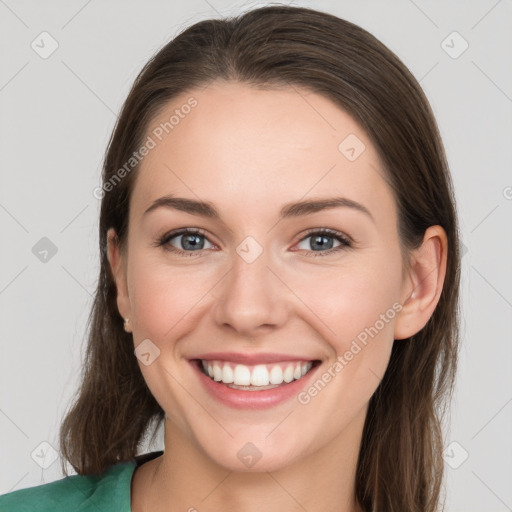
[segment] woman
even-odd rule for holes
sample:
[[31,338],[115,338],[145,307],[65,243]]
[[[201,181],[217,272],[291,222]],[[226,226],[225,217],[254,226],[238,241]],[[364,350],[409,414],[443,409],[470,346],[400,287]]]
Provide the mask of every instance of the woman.
[[[236,18],[197,22],[161,49],[142,69],[125,103],[106,152],[102,187],[94,192],[101,200],[100,233],[101,271],[91,317],[88,349],[80,390],[61,427],[61,456],[79,473],[55,482],[1,496],[1,510],[195,510],[252,510],[425,511],[439,510],[443,475],[441,419],[453,389],[458,343],[459,239],[452,185],[440,137],[429,104],[416,80],[394,54],[365,30],[334,16],[306,8],[272,6],[252,10]],[[139,456],[137,448],[146,434],[164,422],[164,450]]]

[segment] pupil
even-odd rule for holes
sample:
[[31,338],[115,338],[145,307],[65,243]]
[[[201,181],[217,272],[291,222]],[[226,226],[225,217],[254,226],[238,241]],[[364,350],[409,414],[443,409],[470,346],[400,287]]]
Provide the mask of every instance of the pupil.
[[[198,247],[202,248],[202,244],[200,242],[196,241],[201,238],[200,236],[192,234],[188,235],[186,235],[182,240],[182,244],[184,247],[184,249],[196,248]],[[189,245],[189,247],[186,246]]]
[[[315,244],[319,244],[320,249],[321,248],[328,248],[328,249],[332,248],[332,238],[327,236],[318,236],[314,237],[314,243],[311,245]],[[331,243],[324,241],[331,239]]]

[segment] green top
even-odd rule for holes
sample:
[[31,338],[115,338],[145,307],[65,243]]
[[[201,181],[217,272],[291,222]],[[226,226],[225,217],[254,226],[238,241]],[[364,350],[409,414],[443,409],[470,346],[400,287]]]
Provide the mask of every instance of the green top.
[[131,512],[131,479],[136,467],[147,461],[163,453],[164,452],[151,452],[128,462],[120,463],[110,466],[103,474],[93,475],[72,475],[56,481],[29,488],[17,490],[0,496],[0,512]]

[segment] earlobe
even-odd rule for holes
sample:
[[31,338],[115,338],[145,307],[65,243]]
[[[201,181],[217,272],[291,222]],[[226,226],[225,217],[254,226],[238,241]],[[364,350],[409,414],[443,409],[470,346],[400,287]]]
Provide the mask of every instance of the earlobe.
[[432,315],[439,301],[443,287],[446,271],[448,242],[444,229],[438,225],[430,227],[426,230],[422,244],[419,248],[414,250],[411,256],[411,262],[407,278],[404,280],[402,288],[403,294],[402,309],[396,318],[394,334],[394,339],[406,339],[417,333],[425,326]]

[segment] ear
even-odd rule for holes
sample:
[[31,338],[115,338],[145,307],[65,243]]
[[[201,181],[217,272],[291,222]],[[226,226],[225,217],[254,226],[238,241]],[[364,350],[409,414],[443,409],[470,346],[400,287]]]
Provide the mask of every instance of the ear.
[[131,306],[128,293],[126,266],[126,261],[120,248],[117,235],[114,229],[110,228],[107,233],[107,254],[112,273],[116,284],[117,292],[117,304],[120,315],[124,318],[131,318]]
[[438,303],[442,290],[446,273],[448,243],[446,234],[442,226],[436,225],[428,228],[425,232],[422,245],[412,252],[410,267],[402,286],[402,308],[396,317],[394,333],[394,339],[406,339],[417,333],[425,326],[432,315]]

